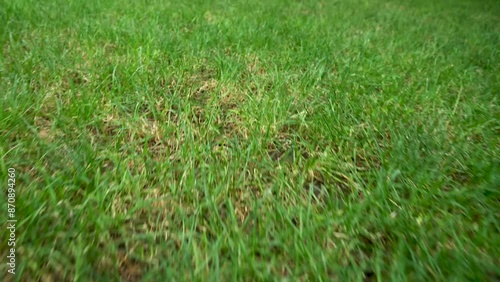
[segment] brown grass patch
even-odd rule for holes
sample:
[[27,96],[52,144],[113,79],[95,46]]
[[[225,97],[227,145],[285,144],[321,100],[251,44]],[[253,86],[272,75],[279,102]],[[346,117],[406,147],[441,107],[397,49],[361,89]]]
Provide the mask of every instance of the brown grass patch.
[[254,75],[261,76],[265,76],[267,73],[265,69],[262,65],[258,56],[254,54],[249,54],[246,56],[247,64],[247,69],[248,73],[254,76]]
[[124,252],[119,252],[118,257],[119,270],[121,278],[125,281],[130,282],[140,281],[143,273],[145,269],[145,265],[137,260],[130,258],[128,254]]

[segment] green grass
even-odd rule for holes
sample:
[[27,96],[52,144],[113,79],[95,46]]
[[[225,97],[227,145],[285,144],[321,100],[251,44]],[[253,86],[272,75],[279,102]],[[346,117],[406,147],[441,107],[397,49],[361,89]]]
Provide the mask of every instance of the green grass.
[[[499,181],[500,6],[498,1],[452,0],[247,1],[96,1],[14,1],[0,0],[0,106],[0,182],[7,188],[7,168],[16,168],[17,263],[15,277],[7,275],[8,229],[0,228],[0,275],[22,281],[308,281],[494,281],[500,279]],[[7,220],[7,192],[1,195],[1,224]]]

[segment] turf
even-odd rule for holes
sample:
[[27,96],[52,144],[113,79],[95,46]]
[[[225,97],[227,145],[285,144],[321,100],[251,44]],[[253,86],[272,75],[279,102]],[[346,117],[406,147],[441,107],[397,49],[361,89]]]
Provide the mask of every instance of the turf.
[[[8,167],[16,168],[16,275],[7,274],[8,230],[2,227],[0,277],[22,281],[239,281],[495,281],[500,280],[499,181],[500,6],[498,1],[449,0],[243,1],[150,1],[96,0],[62,1],[0,0],[0,106],[0,182],[7,188]],[[2,225],[7,219],[7,191],[0,196]]]

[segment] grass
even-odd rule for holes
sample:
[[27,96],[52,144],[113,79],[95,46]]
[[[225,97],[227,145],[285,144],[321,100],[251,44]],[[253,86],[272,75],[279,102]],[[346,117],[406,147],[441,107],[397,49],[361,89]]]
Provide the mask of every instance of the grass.
[[[330,281],[492,281],[500,279],[499,178],[500,6],[497,1],[450,0],[248,1],[68,1],[0,1],[0,106],[0,181],[6,188],[8,167],[16,168],[16,252],[17,258],[16,275],[7,279],[22,281]],[[1,273],[7,275],[8,229],[0,229]],[[0,221],[7,221],[7,194],[2,192]]]

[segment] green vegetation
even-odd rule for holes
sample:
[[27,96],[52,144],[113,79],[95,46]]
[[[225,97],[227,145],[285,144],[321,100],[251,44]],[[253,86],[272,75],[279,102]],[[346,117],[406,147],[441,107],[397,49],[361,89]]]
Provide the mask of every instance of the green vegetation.
[[[491,281],[500,278],[499,181],[500,6],[498,1],[456,0],[244,1],[124,1],[0,0],[0,106],[0,180],[2,184],[0,219],[0,275],[23,281],[240,281],[304,281],[308,280],[363,281]],[[7,171],[10,166],[16,169],[16,276],[7,274]]]

